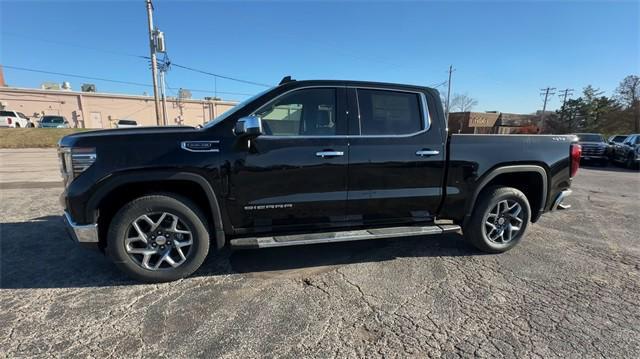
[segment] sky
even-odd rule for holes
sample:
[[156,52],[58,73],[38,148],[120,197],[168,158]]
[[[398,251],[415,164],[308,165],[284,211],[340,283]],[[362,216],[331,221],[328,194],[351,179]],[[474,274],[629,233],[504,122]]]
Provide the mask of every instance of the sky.
[[[623,2],[543,1],[528,2],[514,1],[489,2],[475,1],[364,2],[206,1],[155,1],[154,21],[157,27],[165,33],[167,54],[173,64],[166,76],[169,96],[174,96],[179,88],[191,89],[194,97],[214,96],[214,91],[224,99],[242,100],[266,87],[219,78],[175,67],[179,65],[258,83],[276,85],[285,74],[297,79],[347,79],[392,82],[433,86],[446,93],[447,68],[453,64],[452,93],[465,93],[479,101],[474,111],[530,113],[542,108],[541,88],[574,89],[575,98],[589,83],[611,95],[624,76],[640,73],[640,1]],[[139,56],[149,56],[145,1],[0,1],[0,64],[4,65],[5,82],[14,87],[38,87],[43,82],[69,81],[75,91],[84,83],[95,83],[99,92],[152,94],[149,61]],[[128,84],[17,70],[9,66],[134,83]],[[550,98],[548,109],[559,108],[561,101],[557,94]]]

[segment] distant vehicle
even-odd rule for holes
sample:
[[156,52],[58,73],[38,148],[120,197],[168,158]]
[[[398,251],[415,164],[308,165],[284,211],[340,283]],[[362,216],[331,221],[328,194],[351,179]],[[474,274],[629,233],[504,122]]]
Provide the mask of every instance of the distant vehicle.
[[116,128],[130,128],[137,127],[139,126],[136,120],[121,119],[116,122]]
[[623,143],[624,141],[628,136],[629,135],[614,135],[610,137],[609,136],[608,143],[611,145],[618,145]]
[[608,164],[611,148],[600,133],[578,133],[577,135],[579,143],[582,147],[581,161],[588,162],[594,162],[605,167]]
[[68,128],[69,126],[68,122],[64,116],[52,115],[46,115],[42,117],[41,116],[38,127],[43,128]]
[[622,144],[615,146],[613,154],[613,162],[621,163],[625,165],[627,168],[636,169],[639,167],[640,161],[640,134],[631,134],[624,140]]
[[27,116],[19,112],[7,110],[3,111],[0,111],[0,127],[10,127],[14,128],[25,127],[29,127],[30,121]]

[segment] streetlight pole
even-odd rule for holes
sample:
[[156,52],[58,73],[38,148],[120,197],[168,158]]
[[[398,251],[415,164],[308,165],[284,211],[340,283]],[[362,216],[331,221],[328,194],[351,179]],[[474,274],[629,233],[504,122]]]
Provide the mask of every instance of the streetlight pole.
[[156,122],[159,127],[161,125],[160,108],[160,103],[158,95],[157,65],[156,51],[155,42],[155,32],[153,24],[153,6],[151,0],[145,0],[146,4],[148,20],[148,26],[150,47],[151,67],[153,83],[154,98],[155,106]]

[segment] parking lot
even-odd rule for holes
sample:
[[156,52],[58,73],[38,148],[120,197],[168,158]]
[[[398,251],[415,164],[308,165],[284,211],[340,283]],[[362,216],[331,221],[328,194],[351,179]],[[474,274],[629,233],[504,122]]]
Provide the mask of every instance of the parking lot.
[[140,285],[126,278],[100,253],[85,250],[68,240],[59,217],[61,210],[58,200],[62,188],[57,179],[57,165],[46,169],[46,181],[35,174],[12,177],[8,156],[3,152],[0,219],[1,225],[0,353],[5,357],[61,356],[106,357],[357,357],[640,357],[640,174],[617,168],[582,168],[574,183],[571,210],[547,214],[531,228],[522,244],[502,255],[483,255],[464,243],[460,235],[330,244],[249,251],[224,251],[206,263],[193,277],[176,282],[156,285]]

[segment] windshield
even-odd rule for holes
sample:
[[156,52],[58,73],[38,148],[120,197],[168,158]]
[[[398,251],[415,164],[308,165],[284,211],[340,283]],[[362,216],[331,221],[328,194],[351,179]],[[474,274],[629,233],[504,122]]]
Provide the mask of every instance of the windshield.
[[268,89],[263,91],[249,98],[244,100],[233,107],[229,109],[222,114],[204,124],[204,129],[215,125],[232,115],[247,104],[271,90],[271,88]]
[[604,142],[604,140],[602,136],[598,134],[577,134],[579,141],[584,142]]
[[5,116],[9,117],[14,116],[13,112],[7,111],[0,111],[0,116]]
[[137,125],[137,122],[133,120],[120,120],[117,122],[121,125]]
[[44,123],[63,123],[64,121],[63,117],[44,117],[41,122]]

